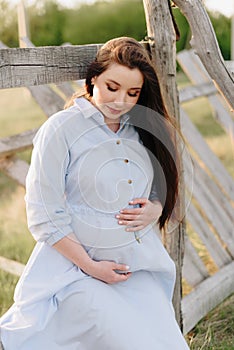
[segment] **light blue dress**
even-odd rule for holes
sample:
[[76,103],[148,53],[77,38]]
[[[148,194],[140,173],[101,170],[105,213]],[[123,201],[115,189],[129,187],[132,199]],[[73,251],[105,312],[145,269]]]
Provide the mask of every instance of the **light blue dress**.
[[[119,225],[115,215],[123,208],[129,207],[129,200],[141,197],[156,199],[157,195],[155,189],[152,190],[153,170],[148,154],[139,140],[138,134],[126,115],[122,117],[120,129],[115,133],[108,128],[101,113],[85,98],[78,98],[72,107],[55,114],[43,124],[35,138],[31,164],[26,183],[26,207],[29,228],[37,243],[16,288],[12,307],[0,319],[2,342],[6,350],[129,350],[183,350],[188,348],[175,320],[173,307],[171,302],[175,279],[175,266],[161,243],[156,225],[149,225],[144,230],[134,233],[125,231],[125,227]],[[129,265],[133,275],[125,282],[109,285],[88,275],[54,249],[51,245],[73,232],[93,260],[108,260]]]

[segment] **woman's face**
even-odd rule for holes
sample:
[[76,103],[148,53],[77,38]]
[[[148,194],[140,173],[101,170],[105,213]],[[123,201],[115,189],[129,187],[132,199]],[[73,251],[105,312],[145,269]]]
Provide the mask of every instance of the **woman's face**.
[[112,63],[101,75],[97,76],[92,79],[92,84],[94,85],[93,90],[92,102],[102,113],[106,122],[111,121],[118,121],[121,116],[126,113],[137,103],[141,90],[143,83],[143,76],[139,69],[135,68],[131,69],[125,66],[116,63]]

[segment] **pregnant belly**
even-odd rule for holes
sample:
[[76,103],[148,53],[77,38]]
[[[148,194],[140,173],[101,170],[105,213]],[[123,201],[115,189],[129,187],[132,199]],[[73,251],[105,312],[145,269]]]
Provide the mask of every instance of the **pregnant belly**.
[[[77,238],[80,243],[88,248],[116,248],[127,245],[135,241],[135,236],[134,232],[126,232],[124,226],[119,225],[116,219],[113,214],[109,216],[107,215],[99,216],[101,215],[76,215],[78,214],[72,216],[72,226],[75,234]],[[145,233],[142,230],[141,234]]]

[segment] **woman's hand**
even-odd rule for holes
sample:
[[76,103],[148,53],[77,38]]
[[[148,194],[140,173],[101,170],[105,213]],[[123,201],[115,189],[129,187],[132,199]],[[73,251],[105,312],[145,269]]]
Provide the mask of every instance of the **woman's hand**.
[[[89,275],[102,281],[111,284],[127,280],[131,275],[129,271],[129,266],[122,264],[118,264],[114,262],[108,261],[103,261],[97,262],[90,258],[90,257],[84,248],[77,240],[76,236],[72,233],[64,237],[53,245],[54,249],[55,249],[64,256],[71,261],[76,265],[83,271]],[[116,270],[123,272],[122,274],[115,272]]]
[[140,208],[131,208],[120,210],[120,214],[116,215],[119,225],[126,225],[126,231],[131,232],[138,231],[144,229],[148,225],[158,220],[161,215],[162,211],[162,206],[160,202],[156,201],[152,202],[146,198],[137,198],[132,201],[128,203],[131,205],[135,205],[140,204]]
[[[92,264],[91,264],[83,271],[85,272],[91,276],[104,282],[110,284],[114,284],[114,283],[126,281],[131,275],[131,272],[128,272],[129,268],[129,266],[122,264],[118,264],[114,262],[108,261],[94,261],[93,259]],[[122,272],[118,273],[114,271],[117,270]]]

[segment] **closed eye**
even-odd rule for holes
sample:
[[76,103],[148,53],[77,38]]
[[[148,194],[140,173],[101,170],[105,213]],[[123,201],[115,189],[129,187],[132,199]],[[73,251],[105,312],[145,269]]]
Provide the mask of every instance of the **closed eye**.
[[114,88],[109,85],[107,85],[107,89],[110,91],[115,92],[117,91],[117,88]]
[[127,94],[131,97],[135,97],[139,96],[140,92],[141,91],[137,91],[133,93],[128,92],[130,93]]

